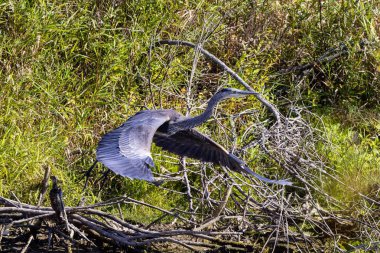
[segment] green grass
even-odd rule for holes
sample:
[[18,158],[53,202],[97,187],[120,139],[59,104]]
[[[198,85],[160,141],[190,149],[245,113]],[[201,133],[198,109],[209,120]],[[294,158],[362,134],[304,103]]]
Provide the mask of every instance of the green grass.
[[[379,4],[372,0],[365,4],[352,1],[323,1],[322,20],[320,24],[318,1],[283,1],[282,5],[274,1],[216,1],[186,1],[182,2],[162,1],[7,1],[0,4],[0,195],[9,197],[12,192],[23,201],[34,204],[38,201],[39,186],[44,174],[43,166],[49,166],[54,174],[62,180],[66,205],[76,205],[83,194],[81,175],[93,162],[97,143],[102,135],[120,124],[130,116],[145,107],[174,108],[186,114],[185,95],[194,55],[191,50],[165,47],[154,50],[151,65],[153,86],[148,85],[147,51],[152,40],[171,38],[196,42],[207,37],[204,46],[238,72],[256,89],[280,106],[284,100],[276,94],[282,89],[286,91],[285,97],[318,109],[334,105],[343,110],[366,105],[362,112],[362,119],[353,124],[344,118],[333,119],[328,111],[318,110],[325,120],[326,134],[334,145],[320,151],[341,174],[341,180],[346,183],[355,182],[350,189],[326,183],[325,187],[331,195],[345,199],[356,191],[366,193],[378,182],[379,140],[365,129],[373,128],[379,130],[378,111],[369,124],[366,116],[367,110],[373,112],[379,100],[379,73],[380,59],[375,49],[365,54],[355,54],[359,41],[364,38],[372,43],[378,41],[379,23]],[[114,177],[103,192],[98,195],[94,184],[85,193],[88,204],[124,194],[169,209],[179,205],[186,205],[186,201],[145,183]],[[349,58],[320,67],[325,76],[314,82],[312,77],[305,78],[301,86],[297,85],[293,75],[281,76],[272,75],[282,68],[311,61],[341,42],[351,45]],[[199,63],[193,87],[195,95],[193,114],[200,112],[197,108],[221,85],[239,86],[217,68],[202,58]],[[148,208],[125,205],[126,216],[145,223],[154,219],[160,214]],[[259,103],[253,99],[221,104],[219,111],[229,114],[248,108],[259,108]],[[227,147],[231,145],[230,141],[211,121],[202,130]],[[355,131],[359,133],[361,142],[355,145],[350,142]],[[241,134],[249,122],[239,121],[237,125]],[[161,163],[170,170],[176,171],[178,166]],[[218,28],[214,31],[212,26],[219,22]],[[326,98],[334,98],[328,103]],[[228,119],[223,121],[228,127]]]
[[[326,138],[330,141],[331,145],[326,145],[320,148],[322,152],[326,157],[329,162],[331,167],[337,171],[338,178],[344,184],[338,184],[332,180],[326,181],[324,185],[325,190],[331,195],[347,203],[354,205],[360,198],[360,194],[367,194],[377,199],[376,190],[378,190],[380,183],[380,172],[379,168],[380,160],[380,141],[378,135],[378,131],[380,128],[379,112],[364,111],[368,114],[364,118],[361,110],[354,110],[344,115],[340,115],[340,112],[336,112],[330,111],[331,115],[322,117],[326,131]],[[342,123],[340,117],[344,117],[346,123]]]

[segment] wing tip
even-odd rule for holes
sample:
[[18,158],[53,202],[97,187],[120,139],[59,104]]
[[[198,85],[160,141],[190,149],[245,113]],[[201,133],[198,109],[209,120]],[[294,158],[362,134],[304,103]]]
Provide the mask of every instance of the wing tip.
[[290,186],[294,183],[286,179],[282,179],[276,180],[269,179],[254,172],[246,166],[242,166],[245,172],[251,175],[252,175],[261,181],[267,183],[281,185],[286,186]]

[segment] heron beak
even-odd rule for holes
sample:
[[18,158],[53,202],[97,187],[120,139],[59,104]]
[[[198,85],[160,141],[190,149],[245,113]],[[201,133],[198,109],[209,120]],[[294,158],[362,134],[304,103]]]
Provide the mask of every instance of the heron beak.
[[230,97],[245,97],[245,96],[258,94],[257,92],[251,91],[241,90],[237,90],[239,91],[235,91],[237,92]]
[[241,90],[239,93],[244,96],[250,95],[254,95],[258,93],[257,92],[251,91],[249,91]]

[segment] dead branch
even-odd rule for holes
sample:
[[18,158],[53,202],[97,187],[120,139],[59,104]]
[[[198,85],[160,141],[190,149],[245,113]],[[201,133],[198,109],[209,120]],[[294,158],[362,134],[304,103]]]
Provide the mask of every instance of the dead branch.
[[[202,48],[199,44],[194,44],[190,42],[185,41],[173,40],[162,40],[155,43],[150,50],[154,48],[155,47],[162,45],[168,45],[185,46],[190,47],[200,52],[232,76],[233,80],[234,79],[241,84],[247,89],[250,91],[255,92],[255,90],[249,85],[235,72],[230,68],[223,62],[212,54],[206,50]],[[270,103],[263,97],[262,97],[260,93],[256,92],[255,97],[273,113],[278,123],[281,124],[279,111]]]
[[[278,73],[279,74],[300,73],[298,74],[304,75],[309,71],[316,68],[320,67],[321,65],[329,63],[333,61],[342,57],[350,55],[349,54],[349,50],[348,46],[344,43],[340,43],[340,45],[336,47],[328,49],[323,55],[312,61],[301,65],[293,66],[283,69],[279,70]],[[359,44],[360,44],[360,49],[352,53],[361,53],[365,52],[365,48],[369,43],[369,42],[365,40],[361,40]],[[349,44],[353,44],[352,41],[351,43],[347,43]]]

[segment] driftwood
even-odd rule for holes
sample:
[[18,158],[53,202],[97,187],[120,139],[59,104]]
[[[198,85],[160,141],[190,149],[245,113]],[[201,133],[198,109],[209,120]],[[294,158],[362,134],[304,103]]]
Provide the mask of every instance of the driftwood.
[[[367,227],[372,225],[340,214],[318,210],[313,213],[304,214],[295,212],[289,203],[283,203],[282,210],[273,210],[275,202],[258,204],[248,196],[244,198],[238,191],[233,191],[231,186],[220,202],[224,207],[229,194],[243,210],[235,210],[229,209],[222,211],[218,210],[208,215],[193,212],[191,215],[197,216],[197,222],[191,222],[184,218],[176,224],[177,228],[162,228],[158,225],[146,227],[141,224],[133,224],[98,209],[107,206],[126,205],[131,203],[144,205],[161,211],[165,216],[179,217],[180,210],[166,210],[126,196],[116,198],[94,205],[79,207],[64,207],[71,232],[66,229],[66,224],[56,217],[56,213],[49,207],[39,207],[0,197],[0,216],[3,241],[7,236],[4,231],[22,230],[26,234],[32,221],[38,221],[38,227],[33,227],[42,235],[55,234],[62,238],[67,247],[77,249],[84,248],[89,249],[97,247],[108,249],[112,246],[119,248],[143,248],[147,249],[162,244],[170,244],[196,251],[223,249],[238,251],[258,250],[262,248],[263,244],[258,242],[265,239],[265,246],[272,248],[277,244],[277,248],[284,247],[307,250],[309,246],[314,247],[319,244],[321,240],[337,234],[331,229],[343,228],[361,222]],[[315,232],[318,236],[312,236],[296,224],[307,223],[316,225]],[[375,248],[378,246],[378,242],[374,241],[370,244],[359,246]],[[24,247],[25,251],[34,237],[30,237]],[[283,230],[294,226],[297,230],[291,232]],[[373,232],[379,232],[377,227],[372,226]],[[3,243],[3,250],[9,250]],[[190,216],[190,213],[183,213],[184,216]],[[245,203],[249,208],[241,206]],[[344,236],[344,232],[339,235]]]
[[[69,225],[77,236],[74,238],[70,236],[64,223],[59,223],[55,213],[52,208],[41,208],[0,197],[0,204],[5,206],[0,208],[0,216],[3,235],[5,230],[12,230],[12,228],[20,228],[27,229],[30,222],[40,220],[39,233],[48,233],[48,227],[54,227],[54,233],[69,239],[73,246],[78,247],[92,247],[99,244],[99,239],[103,244],[113,245],[123,248],[149,246],[155,243],[172,243],[193,250],[212,248],[217,248],[223,246],[239,247],[245,249],[254,245],[240,243],[232,239],[244,235],[243,231],[220,232],[218,231],[199,231],[195,229],[178,229],[168,230],[146,229],[141,225],[134,225],[124,221],[112,215],[93,208],[95,206],[75,207],[67,207],[65,208]],[[131,202],[143,204],[142,202],[126,197],[119,197],[106,202],[99,203],[96,207],[101,207],[111,205],[130,203]],[[240,217],[220,217],[223,219],[237,219]],[[27,248],[32,239],[29,239],[24,248]],[[229,240],[221,239],[222,236],[231,238]],[[160,209],[168,214],[172,214],[172,212]]]
[[[291,116],[284,116],[257,92],[257,97],[274,116],[275,122],[261,122],[255,110],[249,110],[233,115],[220,115],[216,119],[222,132],[232,132],[233,152],[249,161],[250,154],[254,151],[267,158],[263,162],[263,167],[276,168],[276,175],[290,177],[295,186],[267,185],[252,177],[231,172],[227,169],[183,159],[180,172],[176,173],[165,172],[155,175],[171,184],[164,183],[156,189],[164,194],[171,194],[182,196],[186,205],[168,210],[154,204],[135,199],[131,196],[122,196],[91,205],[64,208],[67,219],[64,223],[56,215],[52,208],[32,205],[18,201],[16,195],[12,199],[0,197],[0,251],[13,251],[5,241],[26,235],[30,239],[19,248],[25,251],[39,238],[46,239],[48,247],[57,247],[57,243],[68,251],[84,248],[88,251],[99,247],[102,251],[118,249],[155,250],[160,247],[173,251],[183,250],[217,252],[233,252],[262,251],[267,249],[283,251],[320,252],[325,249],[333,251],[342,251],[341,244],[337,243],[337,238],[347,244],[361,242],[359,246],[352,246],[351,250],[364,249],[378,250],[380,234],[379,199],[363,195],[356,205],[360,206],[362,211],[361,215],[354,215],[348,204],[336,200],[323,191],[320,183],[324,180],[331,180],[342,185],[336,172],[325,164],[316,151],[316,143],[325,143],[318,132],[310,126],[303,116],[306,112],[299,108],[294,108]],[[161,212],[161,216],[149,224],[138,224],[123,219],[121,208],[131,205],[139,205]],[[180,41],[166,41],[157,42],[152,49],[162,45],[188,46],[214,62],[249,90],[253,90],[247,83],[221,61],[198,44]],[[234,121],[242,117],[253,117],[252,123],[239,138],[241,145],[236,145],[238,136]],[[227,118],[231,123],[230,129],[226,130],[218,121]],[[104,211],[111,206],[118,211],[116,215]],[[193,61],[193,76],[197,61]],[[188,114],[192,107],[188,106]]]
[[[344,43],[339,43],[341,44],[337,47],[328,49],[324,54],[313,61],[300,65],[288,67],[283,69],[279,70],[277,74],[284,74],[295,73],[299,75],[305,75],[311,70],[315,68],[317,68],[324,64],[330,63],[331,62],[342,57],[350,55],[349,54],[349,50],[348,46]],[[369,42],[365,40],[361,40],[359,44],[360,45],[360,49],[353,53],[361,53],[365,52],[365,48],[369,43]],[[352,46],[352,43],[348,43],[351,44]]]

